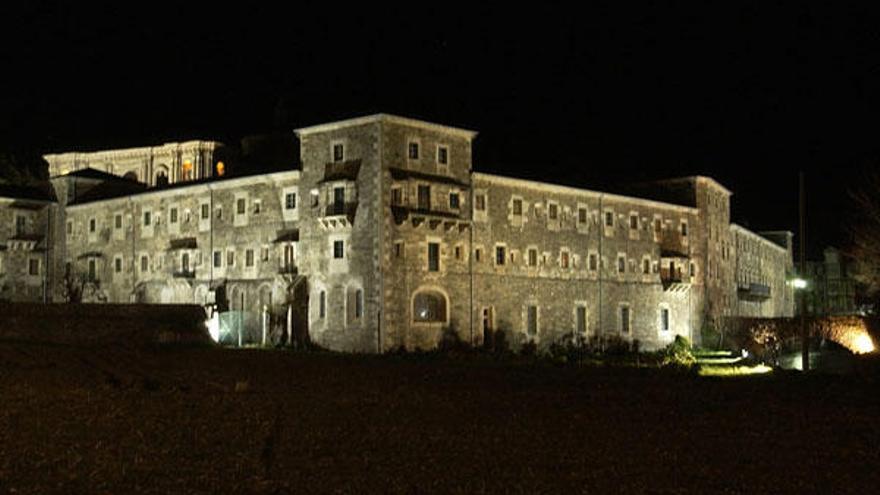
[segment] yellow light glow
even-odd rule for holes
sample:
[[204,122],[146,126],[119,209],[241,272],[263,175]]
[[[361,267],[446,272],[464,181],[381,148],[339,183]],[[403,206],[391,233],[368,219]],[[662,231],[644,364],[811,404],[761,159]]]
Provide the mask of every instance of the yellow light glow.
[[225,173],[225,166],[224,162],[220,161],[218,161],[216,165],[216,169],[218,177],[219,176],[223,176]]
[[857,336],[853,342],[853,349],[855,353],[860,354],[869,353],[874,351],[875,349],[873,342],[870,336],[866,333]]
[[183,169],[184,171],[188,171],[192,170],[192,162],[188,160],[187,160],[183,162]]

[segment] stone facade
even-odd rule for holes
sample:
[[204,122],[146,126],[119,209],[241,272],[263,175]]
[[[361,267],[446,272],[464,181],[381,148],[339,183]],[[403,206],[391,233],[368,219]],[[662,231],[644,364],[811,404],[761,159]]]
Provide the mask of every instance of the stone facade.
[[0,300],[37,302],[48,300],[47,267],[53,254],[50,250],[53,245],[50,235],[50,226],[53,210],[52,203],[47,199],[22,198],[19,194],[0,193]]
[[[587,339],[612,337],[639,341],[643,349],[658,348],[681,334],[699,342],[701,328],[731,314],[787,316],[793,312],[787,279],[792,251],[730,223],[730,192],[709,177],[689,177],[656,184],[676,193],[677,201],[662,201],[473,172],[472,147],[476,132],[383,114],[298,129],[301,170],[243,177],[208,175],[189,185],[169,167],[171,186],[155,187],[155,154],[143,154],[129,162],[112,162],[115,151],[98,153],[103,171],[121,175],[137,169],[139,178],[150,177],[146,186],[81,169],[52,179],[59,199],[48,230],[57,230],[51,264],[55,275],[44,279],[52,300],[65,297],[60,274],[72,274],[86,282],[85,298],[94,301],[208,304],[243,321],[251,341],[254,328],[289,326],[327,348],[359,352],[382,352],[397,348],[432,348],[451,334],[476,346],[498,338],[501,331],[515,346],[531,340],[542,347],[573,332]],[[82,163],[68,154],[48,157],[55,174],[76,168],[61,163]],[[744,274],[756,274],[748,283],[767,283],[769,292],[739,283]],[[745,239],[760,248],[760,254],[736,248]],[[202,159],[206,170],[218,170],[207,153]]]

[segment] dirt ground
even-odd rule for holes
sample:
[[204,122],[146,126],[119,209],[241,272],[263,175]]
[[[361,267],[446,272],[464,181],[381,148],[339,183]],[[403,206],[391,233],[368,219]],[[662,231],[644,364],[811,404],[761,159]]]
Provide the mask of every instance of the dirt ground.
[[876,374],[806,377],[796,374],[733,378],[708,378],[642,369],[598,368],[577,369],[476,360],[445,360],[405,357],[363,357],[269,351],[196,348],[153,351],[118,348],[90,349],[0,342],[0,493],[526,493],[593,492],[684,493],[875,492],[880,480],[880,391]]

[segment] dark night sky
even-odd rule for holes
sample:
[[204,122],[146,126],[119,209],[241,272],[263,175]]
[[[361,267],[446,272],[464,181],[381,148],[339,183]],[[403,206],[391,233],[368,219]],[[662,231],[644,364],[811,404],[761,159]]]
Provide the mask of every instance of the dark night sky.
[[734,191],[734,219],[756,229],[797,229],[797,170],[807,170],[812,250],[838,241],[846,190],[855,171],[880,163],[877,117],[880,76],[880,20],[875,12],[853,7],[811,6],[802,2],[671,8],[667,5],[592,4],[580,13],[556,5],[511,12],[509,6],[473,7],[438,2],[434,8],[299,4],[290,12],[241,3],[234,8],[142,5],[133,10],[122,2],[90,7],[33,2],[21,6],[0,8],[0,146],[22,150],[56,151],[138,145],[198,137],[235,142],[243,135],[383,111],[480,130],[475,151],[475,169],[594,188],[615,182],[699,173],[713,176]]

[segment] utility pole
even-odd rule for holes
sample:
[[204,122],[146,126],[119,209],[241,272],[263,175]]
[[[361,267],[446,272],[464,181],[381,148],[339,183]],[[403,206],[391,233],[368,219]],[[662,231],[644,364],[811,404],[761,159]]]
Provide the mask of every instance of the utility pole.
[[[799,221],[800,241],[799,245],[800,265],[799,269],[801,278],[805,278],[806,274],[806,264],[805,257],[806,253],[805,214],[805,199],[804,174],[802,170],[799,174]],[[806,309],[806,288],[801,288],[800,293],[800,328],[802,348],[802,371],[805,372],[809,371],[809,336],[807,330],[805,317]]]

